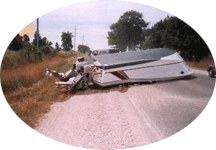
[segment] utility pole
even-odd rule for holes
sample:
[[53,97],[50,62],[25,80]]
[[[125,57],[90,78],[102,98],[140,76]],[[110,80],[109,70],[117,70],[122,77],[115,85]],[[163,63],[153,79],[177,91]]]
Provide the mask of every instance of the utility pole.
[[82,45],[84,45],[84,34],[82,37]]
[[75,25],[74,38],[74,51],[76,51],[76,30],[77,30]]
[[36,36],[37,38],[36,43],[37,41],[36,47],[37,45],[37,51],[39,47],[39,18],[37,18],[37,35]]

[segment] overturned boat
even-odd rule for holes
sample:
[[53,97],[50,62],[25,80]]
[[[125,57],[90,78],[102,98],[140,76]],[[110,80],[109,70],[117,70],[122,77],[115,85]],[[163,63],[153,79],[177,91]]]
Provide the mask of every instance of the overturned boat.
[[52,74],[57,77],[58,76],[61,82],[56,82],[57,85],[67,85],[71,87],[71,89],[76,88],[81,88],[86,87],[90,84],[96,84],[103,87],[106,86],[129,83],[152,82],[163,80],[168,80],[186,77],[192,75],[193,71],[187,66],[185,62],[182,58],[176,51],[166,48],[159,48],[155,49],[151,49],[125,52],[109,54],[99,55],[92,55],[80,58],[78,58],[72,69],[67,74],[62,74],[54,75],[56,73],[49,70],[47,70],[49,74]]

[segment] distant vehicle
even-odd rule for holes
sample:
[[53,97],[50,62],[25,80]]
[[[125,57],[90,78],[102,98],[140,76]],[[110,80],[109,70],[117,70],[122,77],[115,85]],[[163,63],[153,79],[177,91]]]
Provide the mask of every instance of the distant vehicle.
[[80,89],[88,87],[90,84],[94,84],[98,85],[102,87],[120,84],[130,83],[151,82],[181,78],[192,75],[193,71],[187,66],[185,62],[182,58],[176,51],[166,48],[159,48],[155,49],[150,49],[137,51],[133,51],[118,53],[107,54],[99,55],[95,55],[87,56],[82,58],[78,58],[72,69],[71,69],[66,73],[59,73],[52,71],[47,68],[46,72],[48,76],[49,75],[53,75],[61,81],[55,83],[58,85],[66,85],[70,87],[70,89]]
[[121,52],[117,49],[102,49],[100,50],[93,50],[92,53],[94,56],[98,55],[109,54],[117,53]]
[[216,74],[216,71],[215,66],[211,65],[209,65],[207,69],[209,77],[210,77],[214,78]]

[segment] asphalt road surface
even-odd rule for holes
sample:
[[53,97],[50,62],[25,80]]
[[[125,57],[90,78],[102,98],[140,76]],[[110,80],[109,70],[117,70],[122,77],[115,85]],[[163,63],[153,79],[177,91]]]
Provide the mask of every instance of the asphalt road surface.
[[169,81],[167,82],[159,82],[152,84],[142,84],[123,86],[117,86],[101,89],[93,89],[77,92],[68,99],[54,104],[51,106],[51,111],[44,116],[36,130],[41,133],[55,140],[71,145],[85,148],[100,149],[118,149],[136,147],[152,143],[163,139],[176,133],[191,123],[204,109],[210,99],[214,89],[215,83],[215,79],[208,77],[207,72],[198,70],[194,70],[194,78]]

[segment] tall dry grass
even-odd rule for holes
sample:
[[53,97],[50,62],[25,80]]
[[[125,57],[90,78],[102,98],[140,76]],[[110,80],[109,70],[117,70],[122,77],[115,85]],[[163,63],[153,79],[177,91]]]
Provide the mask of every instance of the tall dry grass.
[[44,77],[44,74],[46,67],[53,67],[62,65],[64,62],[62,57],[57,56],[49,60],[45,60],[39,63],[35,63],[20,67],[16,69],[10,69],[2,70],[1,73],[1,80],[2,88],[4,93],[12,92],[17,89],[21,87],[29,87],[31,86],[39,80]]
[[21,119],[32,128],[36,127],[38,123],[40,118],[46,113],[49,112],[51,104],[52,104],[57,101],[62,100],[66,97],[67,97],[68,93],[66,90],[62,89],[57,89],[54,84],[54,79],[52,78],[45,78],[47,79],[43,79],[29,88],[22,88],[12,93],[5,95],[6,98],[9,104],[13,110],[20,118]]
[[47,67],[58,70],[63,70],[57,68],[63,68],[66,70],[70,68],[72,63],[74,63],[75,58],[77,54],[59,54],[52,58],[53,59],[45,60],[40,63],[35,63],[24,66],[14,69],[5,69],[1,70],[1,80],[2,90],[4,91],[5,97],[11,107],[16,114],[27,124],[31,127],[37,126],[39,120],[44,114],[48,112],[52,103],[59,100],[63,100],[70,93],[65,89],[57,89],[54,84],[55,80],[54,78],[50,78],[45,76],[45,68]]
[[199,69],[204,70],[206,70],[207,69],[209,65],[215,65],[215,63],[213,57],[207,57],[209,58],[205,58],[201,60],[197,61],[188,61],[186,62],[190,67]]

